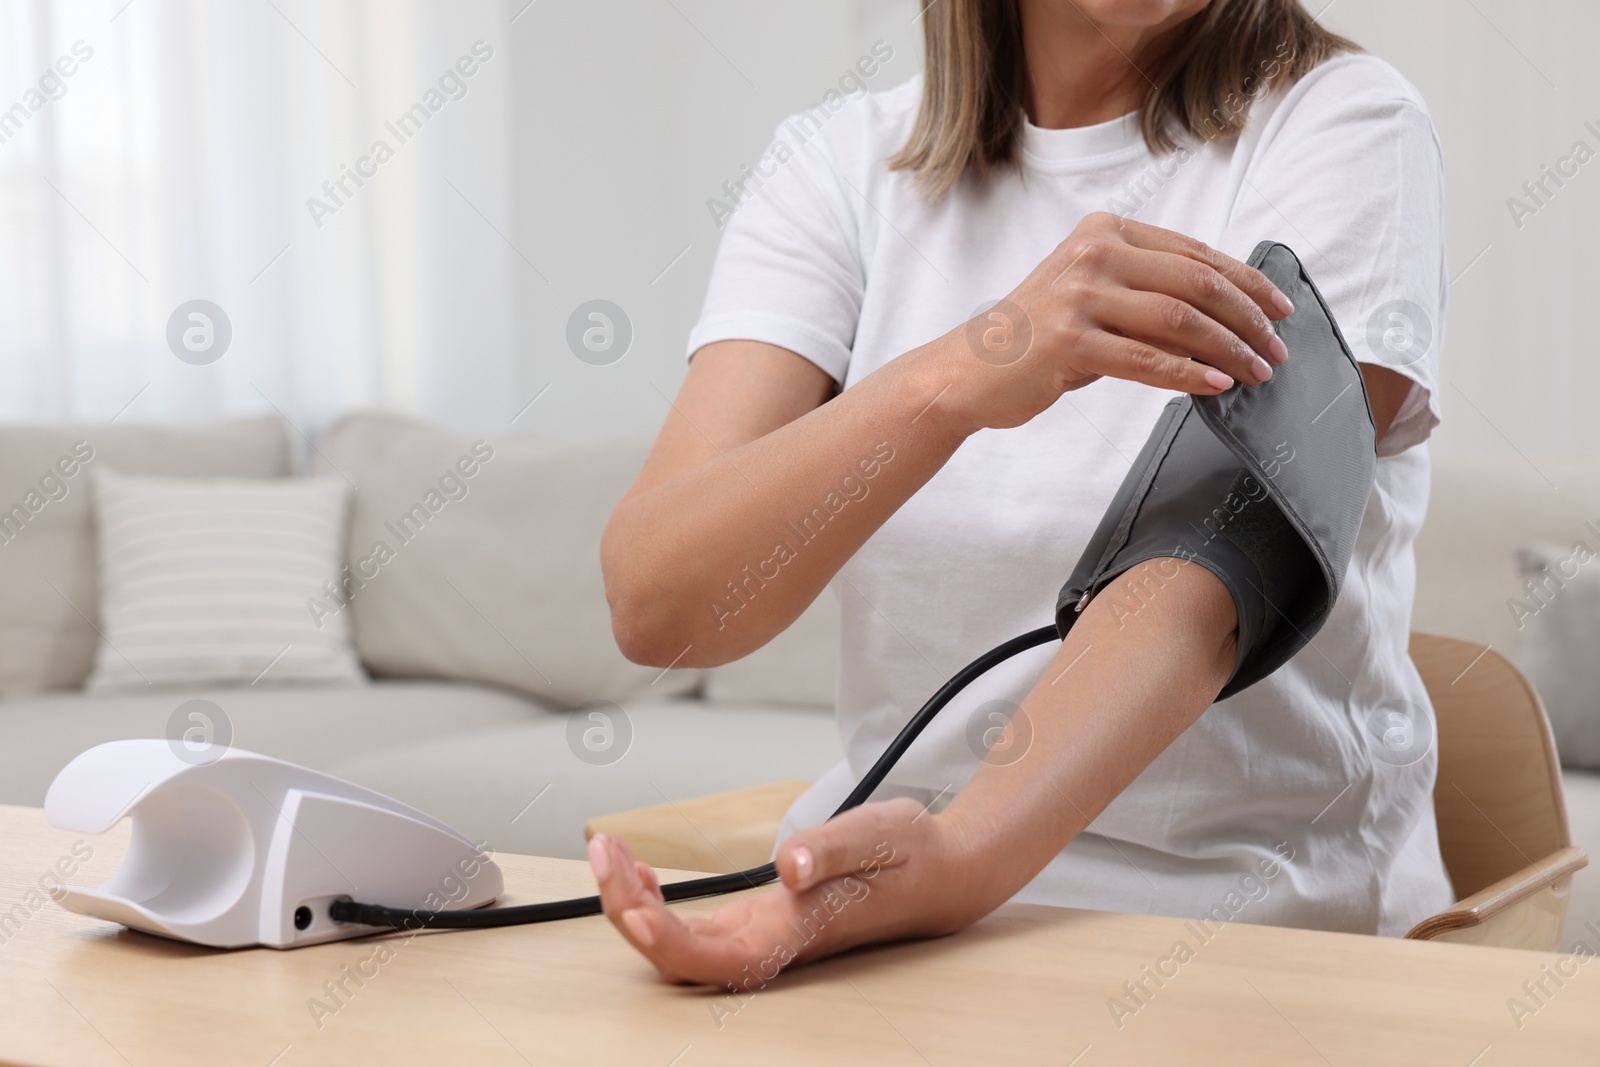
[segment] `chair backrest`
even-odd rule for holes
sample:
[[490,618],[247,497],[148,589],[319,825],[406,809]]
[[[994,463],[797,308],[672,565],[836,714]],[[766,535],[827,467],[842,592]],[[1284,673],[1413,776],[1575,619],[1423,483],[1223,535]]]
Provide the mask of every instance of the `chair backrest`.
[[1436,716],[1439,763],[1434,795],[1441,851],[1459,900],[1571,844],[1558,761],[1550,729],[1539,696],[1525,677],[1507,659],[1482,645],[1453,638],[1413,632],[1409,652],[1427,688]]

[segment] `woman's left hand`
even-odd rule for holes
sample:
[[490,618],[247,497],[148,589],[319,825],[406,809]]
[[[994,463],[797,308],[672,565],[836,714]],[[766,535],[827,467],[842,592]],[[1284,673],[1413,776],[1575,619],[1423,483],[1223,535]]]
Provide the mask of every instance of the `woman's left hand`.
[[766,983],[788,964],[813,960],[870,942],[939,935],[961,929],[984,913],[964,906],[963,872],[968,866],[958,861],[960,846],[951,825],[910,799],[865,805],[787,839],[775,859],[782,882],[770,891],[725,905],[709,918],[681,918],[664,904],[654,870],[633,858],[624,841],[598,833],[589,843],[589,859],[599,884],[604,912],[620,933],[670,981],[749,989]]

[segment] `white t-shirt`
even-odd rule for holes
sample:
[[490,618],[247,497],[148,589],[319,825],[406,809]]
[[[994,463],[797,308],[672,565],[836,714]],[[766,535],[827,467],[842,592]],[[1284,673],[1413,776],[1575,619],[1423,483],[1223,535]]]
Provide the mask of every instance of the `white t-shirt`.
[[[920,80],[786,121],[725,233],[690,352],[718,339],[757,339],[798,352],[848,387],[894,358],[945,333],[1012,289],[1089,213],[1103,209],[1191,235],[1242,260],[1265,238],[1294,248],[1324,295],[1357,359],[1388,365],[1416,383],[1381,447],[1375,482],[1341,598],[1317,638],[1274,675],[1208,710],[1015,898],[1029,902],[1398,935],[1454,899],[1440,856],[1431,798],[1436,769],[1431,706],[1407,650],[1414,581],[1413,545],[1429,496],[1426,438],[1438,421],[1438,359],[1446,299],[1441,160],[1431,120],[1417,91],[1384,61],[1358,54],[1328,61],[1287,90],[1257,99],[1239,138],[1153,157],[1131,116],[1083,129],[1024,128],[1021,164],[931,203],[883,162],[905,142],[920,99]],[[822,822],[920,705],[955,671],[1004,639],[1052,622],[1057,595],[1171,393],[1105,378],[1071,393],[1021,428],[979,431],[865,543],[834,581],[844,624],[837,715],[847,758],[794,804],[783,832]],[[978,767],[968,725],[997,699],[1019,704],[1056,650],[1054,643],[1017,657],[980,679],[946,708],[902,760],[877,796],[908,795],[941,808]]]

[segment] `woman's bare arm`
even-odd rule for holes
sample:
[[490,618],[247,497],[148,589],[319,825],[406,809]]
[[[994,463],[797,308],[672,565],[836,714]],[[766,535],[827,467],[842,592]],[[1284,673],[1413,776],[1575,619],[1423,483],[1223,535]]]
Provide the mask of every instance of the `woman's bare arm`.
[[[777,966],[817,959],[861,944],[959,931],[1009,899],[1212,703],[1232,670],[1235,609],[1227,591],[1209,570],[1184,562],[1151,598],[1147,578],[1139,568],[1110,585],[1091,601],[1028,697],[1007,732],[1026,722],[1032,736],[1023,758],[1003,765],[985,763],[944,812],[932,814],[906,798],[856,808],[820,826],[792,835],[776,857],[783,886],[727,905],[712,918],[683,920],[662,903],[653,871],[632,859],[622,841],[600,835],[590,843],[604,909],[620,932],[670,980],[736,986],[754,974],[775,975]],[[1145,581],[1143,609],[1133,614],[1113,610],[1120,584]],[[1171,561],[1151,561],[1153,575],[1172,575]]]
[[[1193,393],[1213,394],[1240,381],[1259,384],[1287,354],[1269,324],[1292,309],[1262,273],[1183,235],[1110,215],[1090,215],[1005,299],[1006,321],[962,326],[896,358],[829,401],[833,384],[823,372],[784,348],[747,341],[719,342],[700,349],[642,474],[615,510],[601,544],[616,641],[630,659],[661,666],[709,666],[733,660],[759,647],[793,621],[857,549],[980,428],[1019,426],[1052,405],[1063,393],[1108,375]],[[994,359],[980,347],[996,334],[1032,338],[1021,357]]]
[[[1009,723],[1000,744],[1028,744],[1027,753],[1016,760],[984,763],[943,814],[966,859],[959,867],[971,877],[964,892],[955,895],[967,908],[949,917],[955,930],[983,916],[1019,890],[1212,704],[1234,665],[1237,621],[1233,601],[1218,578],[1192,562],[1178,561],[1175,579],[1162,561],[1151,561],[1125,573],[1092,600],[1022,705],[1022,720]],[[1410,381],[1385,367],[1362,365],[1378,441],[1382,440],[1410,389]]]
[[[984,763],[945,810],[931,815],[910,799],[868,804],[786,839],[777,855],[782,886],[762,895],[728,904],[712,918],[683,921],[664,905],[651,868],[635,862],[622,842],[599,835],[589,848],[606,912],[621,933],[670,980],[753,988],[789,964],[821,958],[861,944],[953,932],[974,922],[1014,895],[1211,705],[1233,669],[1237,620],[1231,598],[1214,574],[1187,561],[1153,560],[1120,576],[1090,602],[1006,729],[998,751],[1017,745],[1025,728],[1028,748],[1019,758]],[[1380,441],[1411,387],[1406,378],[1379,366],[1362,366]]]
[[728,662],[759,647],[795,619],[866,539],[945,463],[965,437],[936,402],[941,387],[935,377],[941,341],[896,360],[830,401],[835,384],[822,370],[792,352],[764,343],[728,340],[700,349],[638,480],[615,510],[601,543],[615,638],[628,658],[657,665],[699,666]]

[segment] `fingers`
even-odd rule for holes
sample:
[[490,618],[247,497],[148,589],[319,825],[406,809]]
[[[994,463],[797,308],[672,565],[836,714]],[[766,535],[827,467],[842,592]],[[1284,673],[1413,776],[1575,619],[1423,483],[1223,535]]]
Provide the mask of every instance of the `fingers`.
[[[777,862],[786,884],[725,903],[713,916],[682,919],[664,904],[652,870],[634,860],[622,840],[597,834],[588,848],[598,882],[603,910],[617,931],[669,981],[734,986],[764,985],[786,967],[870,942],[947,933],[971,921],[955,922],[945,900],[955,881],[936,815],[922,821],[923,805],[901,798],[855,810],[786,841]],[[796,891],[799,882],[811,887]]]
[[[670,982],[723,984],[740,975],[752,960],[748,937],[742,935],[753,931],[747,911],[732,903],[714,919],[692,919],[686,924],[662,900],[659,884],[649,866],[634,860],[624,841],[598,833],[589,843],[589,859],[599,885],[603,912],[626,941],[650,961],[664,978]],[[768,924],[773,931],[763,931],[758,939],[763,943],[777,937],[782,928],[780,918]],[[726,912],[731,921],[720,921]]]
[[[599,887],[603,913],[635,948],[656,962],[651,950],[668,928],[681,922],[665,906],[658,883],[647,865],[634,861],[625,843],[604,834],[596,834],[588,844],[588,856]],[[664,977],[674,977],[658,964]]]
[[781,880],[791,891],[801,893],[832,879],[849,875],[859,875],[892,864],[896,855],[895,840],[903,842],[923,808],[914,801],[903,799],[863,806],[816,827],[793,834],[779,848],[775,861]]
[[652,893],[656,899],[664,901],[660,885],[652,867],[645,863],[635,860],[635,868],[640,880],[648,891]]
[[[1287,356],[1287,349],[1273,328],[1270,318],[1250,295],[1240,289],[1223,273],[1194,259],[1130,247],[1118,267],[1129,288],[1166,295],[1196,309],[1226,329],[1268,363],[1281,364]],[[1253,381],[1252,376],[1239,374],[1232,367],[1219,367],[1246,381]]]
[[1093,331],[1082,338],[1080,355],[1085,365],[1104,375],[1139,382],[1146,385],[1198,395],[1215,395],[1233,387],[1234,381],[1228,375],[1199,361],[1176,356],[1137,339],[1102,331]]
[[1185,300],[1162,293],[1118,288],[1097,295],[1098,317],[1103,325],[1117,332],[1176,356],[1186,356],[1215,368],[1234,379],[1257,385],[1273,376],[1271,366],[1232,331]]
[[[1097,364],[1081,353],[1076,368],[1200,394],[1221,392],[1237,381],[1258,385],[1272,377],[1272,366],[1286,361],[1288,350],[1273,328],[1273,320],[1292,312],[1292,306],[1266,275],[1190,237],[1134,220],[1095,214],[1061,248],[1069,263],[1055,278],[1084,323],[1114,337],[1118,335],[1140,343],[1130,344],[1099,337]],[[1182,356],[1222,372],[1208,375],[1206,366],[1182,366]]]
[[1191,237],[1131,219],[1119,218],[1118,230],[1125,241],[1134,247],[1185,257],[1200,263],[1222,275],[1236,290],[1242,293],[1272,319],[1282,319],[1294,311],[1292,302],[1263,273]]

